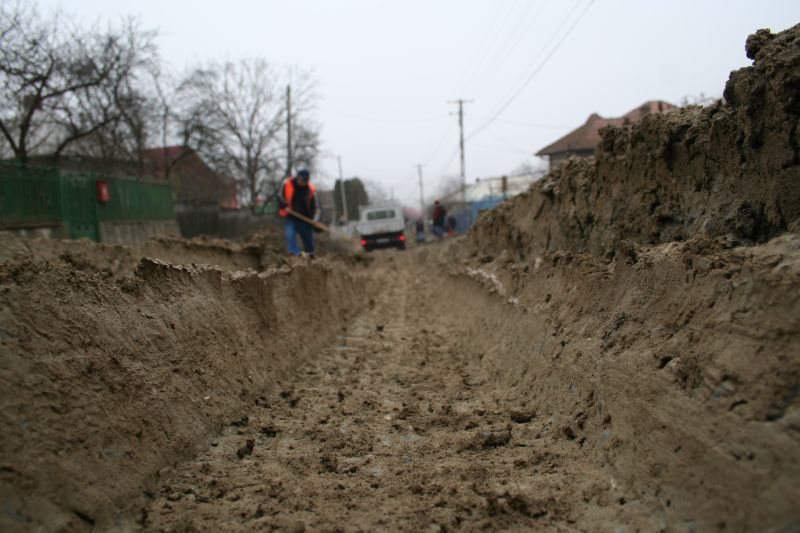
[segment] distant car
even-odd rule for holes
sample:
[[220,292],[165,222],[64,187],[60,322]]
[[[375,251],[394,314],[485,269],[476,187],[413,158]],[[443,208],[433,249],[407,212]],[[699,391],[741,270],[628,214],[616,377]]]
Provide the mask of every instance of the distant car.
[[405,237],[404,233],[405,223],[401,207],[396,205],[388,206],[370,206],[362,208],[360,220],[356,228],[360,236],[361,247],[366,251],[371,251],[372,249],[394,247],[401,250],[405,249]]

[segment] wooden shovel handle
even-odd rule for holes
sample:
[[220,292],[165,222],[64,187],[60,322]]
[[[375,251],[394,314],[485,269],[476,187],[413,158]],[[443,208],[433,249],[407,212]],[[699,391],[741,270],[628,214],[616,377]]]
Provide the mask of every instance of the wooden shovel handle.
[[289,208],[286,208],[286,211],[289,215],[305,222],[322,231],[330,231],[329,227],[317,221],[315,221],[301,214],[296,212]]

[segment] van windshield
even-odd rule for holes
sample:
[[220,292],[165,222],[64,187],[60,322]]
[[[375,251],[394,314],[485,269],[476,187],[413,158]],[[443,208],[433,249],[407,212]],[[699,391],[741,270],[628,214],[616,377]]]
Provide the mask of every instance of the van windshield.
[[367,220],[379,220],[386,219],[395,218],[395,211],[392,209],[382,210],[372,211],[367,213]]

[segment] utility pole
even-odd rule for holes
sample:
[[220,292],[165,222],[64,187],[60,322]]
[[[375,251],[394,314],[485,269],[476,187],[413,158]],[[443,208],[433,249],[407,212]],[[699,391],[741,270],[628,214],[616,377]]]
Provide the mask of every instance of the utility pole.
[[348,218],[348,214],[346,198],[345,187],[342,170],[341,157],[337,156],[339,176],[341,197],[342,204],[342,208],[344,216],[342,220],[342,225],[346,225]]
[[[472,103],[472,100],[457,99],[448,103],[458,103],[459,130],[460,134],[459,142],[460,152],[460,168],[462,206],[465,210],[467,208],[466,201],[466,188],[465,165],[464,140],[463,115],[463,103]],[[468,218],[471,219],[471,209],[469,210]],[[471,220],[467,221],[471,224]]]
[[292,149],[292,139],[291,116],[291,89],[290,85],[287,85],[286,90],[287,123],[287,154],[286,177],[287,178],[292,175],[293,156]]
[[427,225],[425,213],[423,185],[422,168],[423,164],[417,164],[416,167],[418,171],[419,182],[420,198],[421,216],[422,218],[424,231],[427,232]]

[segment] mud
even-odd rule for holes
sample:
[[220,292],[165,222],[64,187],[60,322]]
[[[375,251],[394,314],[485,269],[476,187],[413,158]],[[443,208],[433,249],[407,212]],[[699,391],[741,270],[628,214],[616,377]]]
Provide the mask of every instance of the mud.
[[[0,231],[0,261],[33,257],[53,263],[65,264],[87,273],[102,273],[117,277],[131,274],[142,257],[156,258],[162,261],[183,265],[207,265],[227,271],[249,270],[258,272],[276,266],[287,266],[290,262],[285,247],[283,235],[278,227],[267,227],[241,243],[203,237],[196,237],[190,240],[169,236],[156,237],[138,246],[109,245],[95,243],[86,239],[75,241],[56,241],[44,239],[21,239],[10,233]],[[366,263],[370,260],[353,254],[352,242],[333,239],[324,234],[316,237],[319,256],[350,264]]]
[[[457,315],[456,335],[470,340],[468,352],[492,370],[496,387],[506,390],[506,405],[528,402],[547,422],[551,450],[564,449],[604,471],[607,482],[620,490],[619,506],[644,506],[649,522],[622,521],[635,530],[718,531],[776,531],[797,526],[800,441],[800,359],[800,235],[789,234],[755,247],[734,246],[723,240],[700,236],[683,243],[628,247],[611,263],[589,256],[556,251],[531,264],[505,259],[461,265],[441,264],[466,286],[450,295],[451,312]],[[460,297],[475,282],[494,296],[494,311],[465,312],[477,302]],[[593,530],[591,521],[581,517],[579,530]]]
[[[641,516],[647,511],[620,513],[617,504],[605,506],[575,497],[576,492],[593,493],[608,485],[608,477],[589,462],[575,460],[551,446],[546,423],[534,404],[524,401],[508,402],[507,392],[492,379],[491,371],[463,350],[471,340],[454,335],[452,317],[438,311],[438,299],[453,288],[442,289],[440,279],[423,276],[405,256],[376,267],[375,276],[392,280],[391,287],[380,294],[373,309],[354,320],[320,356],[304,366],[261,404],[227,427],[206,452],[172,470],[145,509],[143,526],[157,530],[314,530],[411,531],[460,529],[545,528],[576,521],[581,515],[611,523],[621,514]],[[252,456],[239,457],[237,448],[254,442]],[[619,490],[606,496],[610,501],[624,494]]]
[[[106,265],[121,265],[137,251],[85,243],[39,242],[17,244],[16,248],[31,246],[40,252],[4,261],[0,266],[2,367],[2,428],[0,483],[3,502],[3,528],[74,530],[97,525],[104,529],[116,523],[129,498],[138,496],[161,467],[191,455],[226,421],[323,346],[359,307],[366,286],[339,265],[320,260],[298,260],[262,271],[227,271],[207,265],[178,265],[143,256],[131,276],[112,275]],[[297,340],[299,330],[308,322],[314,323],[314,335]],[[231,261],[228,246],[215,252]],[[144,248],[164,247],[164,240]],[[65,260],[63,248],[73,249]],[[51,254],[41,252],[51,243]]]
[[648,117],[639,125],[607,130],[594,160],[573,161],[521,196],[484,215],[467,236],[436,245],[359,256],[334,245],[317,259],[287,260],[276,231],[239,244],[206,240],[159,239],[137,249],[78,242],[26,241],[0,234],[0,494],[2,531],[477,531],[796,531],[800,526],[800,241],[798,230],[798,127],[800,26],[778,35],[758,31],[745,44],[754,66],[732,73],[721,104]]
[[544,253],[559,250],[586,252],[610,258],[616,253],[618,244],[624,240],[653,244],[687,239],[701,231],[713,236],[732,234],[744,244],[764,241],[787,230],[800,231],[800,30],[797,26],[778,35],[762,31],[748,41],[748,55],[754,59],[753,66],[732,72],[724,90],[724,101],[706,108],[692,107],[646,116],[639,125],[605,128],[593,159],[574,159],[545,178],[524,195],[487,213],[482,223],[471,231],[470,253],[494,255],[509,249],[519,258],[532,259]]

